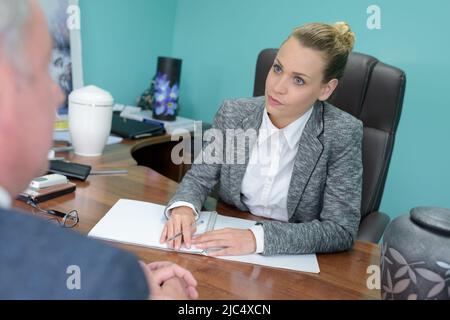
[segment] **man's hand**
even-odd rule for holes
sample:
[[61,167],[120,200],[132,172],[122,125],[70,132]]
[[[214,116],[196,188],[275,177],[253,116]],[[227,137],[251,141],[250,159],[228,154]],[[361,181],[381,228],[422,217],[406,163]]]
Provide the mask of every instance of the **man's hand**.
[[166,242],[174,236],[181,232],[182,232],[182,236],[179,236],[175,239],[171,241],[168,241],[168,247],[172,249],[179,250],[183,242],[187,248],[190,248],[192,236],[196,232],[195,221],[195,215],[192,209],[183,205],[182,207],[178,207],[171,210],[170,218],[167,222],[162,232],[160,239],[161,244]]
[[171,262],[155,262],[147,265],[142,262],[140,263],[147,277],[148,284],[151,292],[150,299],[198,299],[197,282],[192,274],[187,270]]
[[194,299],[188,295],[184,281],[177,278],[173,278],[164,282],[162,286],[158,286],[154,284],[151,289],[152,292],[151,297],[152,300],[185,300]]
[[211,256],[240,255],[253,254],[256,250],[256,240],[251,230],[235,229],[226,228],[226,229],[208,232],[198,236],[194,236],[192,243],[196,248],[208,250],[208,255]]

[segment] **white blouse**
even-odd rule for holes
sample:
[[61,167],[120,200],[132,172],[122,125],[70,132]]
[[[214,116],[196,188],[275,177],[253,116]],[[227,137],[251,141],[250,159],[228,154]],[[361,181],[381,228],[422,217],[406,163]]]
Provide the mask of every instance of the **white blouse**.
[[[248,165],[241,186],[241,192],[243,196],[243,203],[248,207],[250,212],[255,215],[281,221],[288,222],[287,200],[290,182],[294,165],[294,161],[298,150],[298,145],[304,129],[312,113],[313,109],[312,106],[305,114],[283,129],[279,129],[273,125],[266,111],[264,113],[262,123],[258,135],[258,139],[251,152]],[[256,225],[251,228],[256,240],[256,253],[262,253],[264,250],[264,235],[263,226]],[[170,214],[170,210],[182,206],[187,206],[191,208],[198,214],[192,204],[182,201],[174,203],[166,209]]]
[[[243,198],[243,202],[249,209],[252,214],[263,217],[286,222],[288,221],[287,201],[290,182],[293,170],[295,158],[297,154],[299,142],[304,129],[312,113],[312,107],[304,115],[283,129],[279,129],[273,125],[266,111],[263,116],[262,124],[259,131],[258,140],[252,150],[247,169],[242,182],[241,191]],[[262,253],[264,250],[264,234],[262,226],[258,225],[251,228],[255,236],[257,248],[255,253]]]

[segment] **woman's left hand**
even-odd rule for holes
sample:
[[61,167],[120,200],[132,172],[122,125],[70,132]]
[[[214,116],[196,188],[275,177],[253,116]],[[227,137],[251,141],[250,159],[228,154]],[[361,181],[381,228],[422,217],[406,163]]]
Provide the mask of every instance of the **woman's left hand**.
[[[208,232],[198,236],[194,236],[192,243],[196,248],[201,249],[208,250],[208,256],[244,255],[254,253],[256,250],[256,240],[251,230],[235,229],[226,228],[224,229]],[[209,250],[214,249],[216,250]]]

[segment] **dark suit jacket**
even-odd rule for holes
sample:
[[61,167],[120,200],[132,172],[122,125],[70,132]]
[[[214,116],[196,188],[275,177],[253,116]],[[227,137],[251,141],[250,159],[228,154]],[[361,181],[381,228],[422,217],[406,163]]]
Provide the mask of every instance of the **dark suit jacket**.
[[[296,254],[343,251],[351,248],[358,232],[360,219],[362,184],[362,149],[363,127],[362,122],[349,114],[327,103],[317,102],[314,106],[312,114],[304,130],[300,140],[288,192],[287,206],[289,223],[270,221],[263,222],[264,234],[264,255],[285,254]],[[240,153],[244,152],[245,163],[223,164],[194,164],[183,180],[177,192],[169,202],[169,206],[177,201],[185,201],[193,204],[199,212],[211,189],[218,183],[220,187],[219,194],[221,200],[242,210],[249,211],[242,200],[241,187],[253,145],[246,144],[245,150],[234,149],[235,154],[234,159],[244,158]],[[259,130],[265,110],[265,97],[226,100],[215,117],[213,127],[225,133],[226,129]],[[230,148],[226,145],[227,139],[224,144],[223,153],[230,153]]]
[[[130,254],[103,244],[52,224],[22,213],[0,210],[0,299],[115,299],[147,299],[149,295],[146,279],[136,258]],[[71,266],[79,267],[81,290],[68,290],[67,282],[72,285],[75,283],[71,277],[75,274]]]

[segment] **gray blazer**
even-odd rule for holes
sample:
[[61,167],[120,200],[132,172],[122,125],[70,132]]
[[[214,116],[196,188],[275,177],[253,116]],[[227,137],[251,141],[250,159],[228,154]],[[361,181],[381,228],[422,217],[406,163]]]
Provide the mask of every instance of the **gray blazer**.
[[[300,140],[289,189],[287,204],[289,223],[274,221],[267,221],[260,223],[264,230],[264,255],[320,253],[343,251],[351,248],[355,240],[359,228],[362,186],[362,149],[363,127],[362,122],[345,112],[327,103],[317,102]],[[193,204],[199,212],[205,200],[215,185],[219,183],[219,196],[221,200],[244,211],[249,211],[242,201],[241,188],[243,178],[247,167],[252,146],[247,145],[245,154],[246,164],[194,164],[181,183],[176,193],[169,202],[169,206],[177,201],[186,201]],[[213,127],[221,130],[241,128],[258,130],[261,126],[265,103],[265,97],[225,100],[214,120]]]
[[[88,299],[147,299],[149,295],[146,278],[136,258],[130,254],[64,229],[42,220],[17,212],[0,210],[0,300],[24,299],[29,300],[43,299],[47,300]],[[71,265],[79,267],[80,283],[81,287],[79,290],[70,285],[77,284],[75,277],[77,269],[70,269]]]

